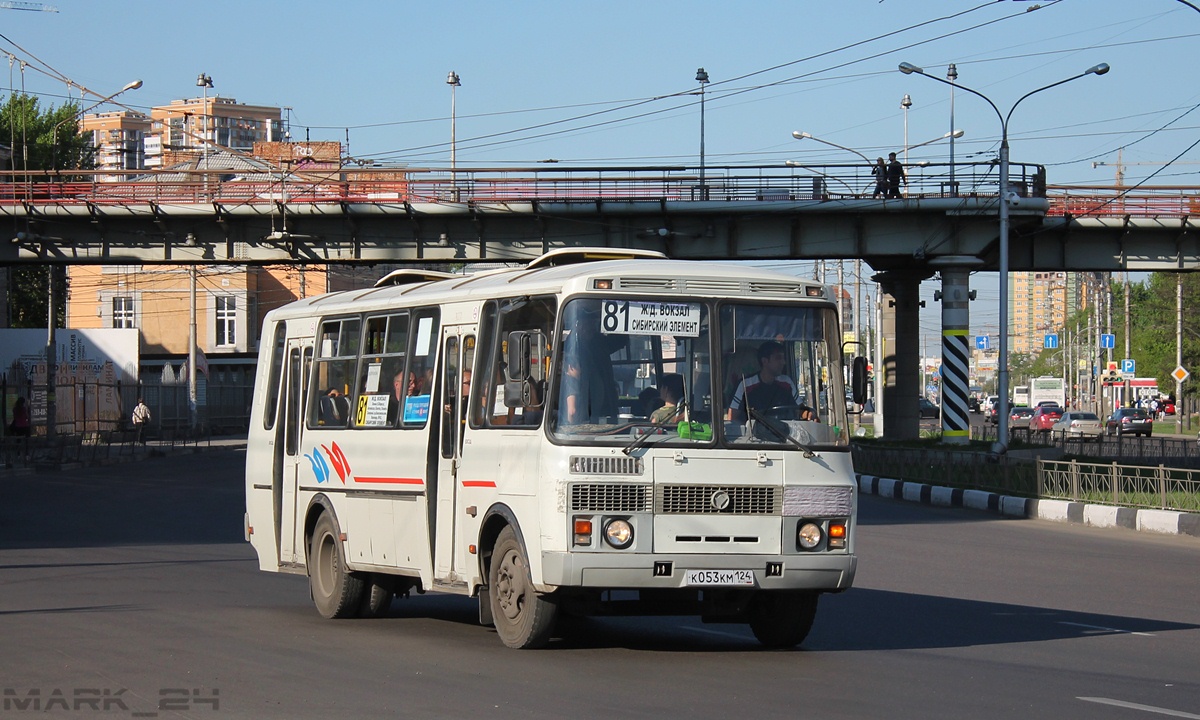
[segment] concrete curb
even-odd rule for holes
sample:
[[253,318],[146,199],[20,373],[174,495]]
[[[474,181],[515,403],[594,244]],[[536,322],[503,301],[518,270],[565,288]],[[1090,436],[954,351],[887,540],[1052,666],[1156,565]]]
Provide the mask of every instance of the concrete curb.
[[1200,514],[1182,512],[1109,506],[1059,500],[1021,498],[983,491],[934,486],[869,475],[857,474],[859,492],[900,500],[943,507],[958,507],[983,511],[1007,517],[1036,519],[1080,524],[1104,528],[1119,528],[1162,534],[1200,537]]

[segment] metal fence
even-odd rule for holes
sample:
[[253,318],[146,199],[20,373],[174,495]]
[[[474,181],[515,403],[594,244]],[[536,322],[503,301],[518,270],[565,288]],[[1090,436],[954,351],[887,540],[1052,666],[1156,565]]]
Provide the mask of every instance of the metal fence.
[[[150,436],[167,439],[176,435],[200,432],[207,434],[242,432],[247,429],[253,389],[253,377],[243,376],[206,382],[198,388],[195,426],[191,419],[188,387],[185,381],[171,381],[156,379],[134,383],[87,381],[59,382],[55,388],[55,435],[78,435],[101,432],[116,432],[131,429],[131,415],[139,397],[143,398],[151,410]],[[16,396],[30,400],[32,432],[35,437],[46,436],[48,387],[28,381],[10,382],[7,375],[0,378],[0,394],[3,398],[3,424],[0,428],[0,437],[7,435]]]
[[1072,461],[1038,460],[1039,497],[1132,507],[1177,510],[1193,512],[1200,511],[1200,471],[1186,468],[1171,468],[1164,466],[1126,465]]
[[[908,481],[987,491],[1019,496],[1191,512],[1200,511],[1200,470],[1149,463],[1145,456],[1140,464],[1119,464],[1115,461],[1047,460],[1010,454],[999,456],[985,452],[958,451],[929,448],[906,448],[854,442],[852,448],[856,472]],[[1161,456],[1189,460],[1185,446],[1196,444],[1170,438],[1156,438],[1160,443],[1148,442],[1146,448],[1162,452]],[[1092,442],[1092,446],[1122,448],[1131,452],[1130,437],[1123,442]],[[1068,439],[1067,444],[1074,445],[1077,441]]]

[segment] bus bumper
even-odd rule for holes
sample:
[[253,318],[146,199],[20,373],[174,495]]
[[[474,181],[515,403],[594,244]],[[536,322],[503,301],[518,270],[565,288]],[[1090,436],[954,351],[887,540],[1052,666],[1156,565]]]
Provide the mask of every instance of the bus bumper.
[[766,590],[811,590],[836,592],[851,588],[856,570],[857,556],[846,553],[829,553],[797,555],[673,555],[543,552],[542,557],[542,583],[538,589],[544,592],[570,587],[624,589],[662,589],[683,588],[702,589],[711,585],[688,585],[687,570],[717,570],[752,569],[754,576],[754,588]]

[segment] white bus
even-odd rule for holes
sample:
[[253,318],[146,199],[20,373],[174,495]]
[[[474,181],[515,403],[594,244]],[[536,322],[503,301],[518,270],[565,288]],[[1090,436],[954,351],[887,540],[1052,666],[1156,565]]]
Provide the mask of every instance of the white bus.
[[[820,593],[847,590],[855,575],[856,490],[850,454],[836,307],[823,286],[766,270],[672,260],[652,252],[578,249],[552,252],[523,267],[465,275],[400,270],[371,288],[304,299],[266,314],[254,397],[246,467],[246,532],[263,570],[307,575],[317,611],[330,618],[378,615],[411,592],[436,591],[478,597],[481,624],[493,624],[505,645],[520,648],[546,645],[561,614],[692,614],[713,622],[745,622],[767,646],[793,646],[809,633]],[[766,359],[789,377],[756,384],[761,348],[783,351]],[[745,413],[728,409],[742,381],[749,381]],[[860,397],[865,388],[865,361],[856,357],[852,384]]]

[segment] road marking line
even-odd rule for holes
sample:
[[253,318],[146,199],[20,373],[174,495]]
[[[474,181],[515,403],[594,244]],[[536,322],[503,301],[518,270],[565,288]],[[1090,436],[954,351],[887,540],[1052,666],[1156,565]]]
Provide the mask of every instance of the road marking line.
[[1158,707],[1138,704],[1106,698],[1090,697],[1077,697],[1078,700],[1121,707],[1129,709],[1140,710],[1165,715],[1182,718],[1187,718],[1193,720],[1200,720],[1200,715]]
[[686,631],[715,635],[725,637],[730,637],[740,639],[746,639],[746,636],[723,631],[710,630],[705,628],[689,627],[682,627],[680,628]]
[[1072,622],[1060,621],[1060,624],[1069,625],[1079,627],[1106,631],[1124,634],[1129,634],[1150,637],[1155,637],[1154,633],[1137,632],[1114,628],[1077,623]]

